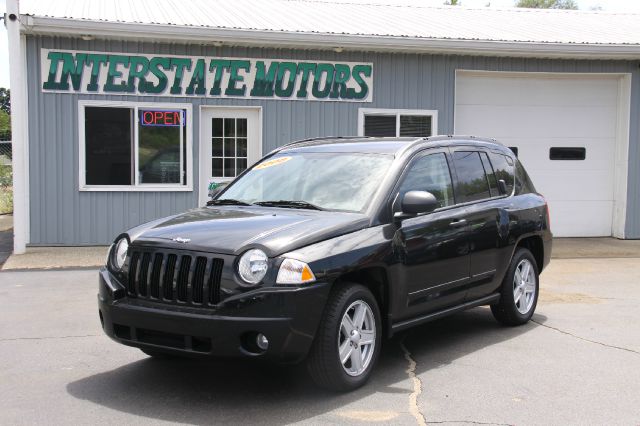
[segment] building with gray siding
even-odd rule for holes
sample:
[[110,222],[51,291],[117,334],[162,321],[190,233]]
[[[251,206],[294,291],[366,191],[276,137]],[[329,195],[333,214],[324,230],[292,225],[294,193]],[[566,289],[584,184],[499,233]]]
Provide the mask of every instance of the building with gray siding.
[[[244,28],[233,27],[235,15],[216,16],[217,23],[198,27],[201,3],[194,2],[186,22],[159,23],[143,12],[129,11],[119,20],[111,17],[121,2],[104,2],[105,16],[78,7],[67,10],[37,1],[7,1],[7,21],[10,37],[14,130],[14,168],[16,172],[16,252],[28,245],[108,245],[121,231],[144,222],[206,204],[208,187],[226,182],[274,148],[297,139],[333,135],[404,136],[426,137],[437,134],[470,134],[493,137],[513,148],[550,204],[554,234],[558,236],[614,236],[620,238],[640,238],[639,64],[640,38],[618,40],[621,26],[638,27],[640,17],[589,12],[482,10],[477,11],[427,8],[403,4],[391,10],[412,22],[417,13],[427,23],[440,19],[464,20],[464,38],[445,37],[431,26],[403,29],[371,25],[392,6],[350,5],[359,13],[355,23],[344,22],[344,35],[322,30],[333,21],[317,11],[344,7],[335,2],[240,1],[235,13],[244,13]],[[279,7],[317,20],[313,31],[276,13]],[[526,12],[529,18],[517,29],[484,29],[487,18],[496,26],[510,21]],[[569,29],[593,22],[607,22],[588,32]],[[256,15],[265,2],[273,6],[268,15]],[[559,37],[558,27],[569,28]]]

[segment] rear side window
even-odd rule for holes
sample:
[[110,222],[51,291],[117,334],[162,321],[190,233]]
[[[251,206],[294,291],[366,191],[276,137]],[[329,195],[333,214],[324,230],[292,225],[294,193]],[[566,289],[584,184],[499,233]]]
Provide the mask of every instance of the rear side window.
[[453,155],[455,167],[458,179],[458,183],[456,189],[456,193],[461,202],[468,202],[490,198],[491,194],[487,177],[480,157],[480,153],[475,151],[456,151]]
[[490,162],[487,154],[481,151],[480,155],[484,169],[486,175],[489,183],[491,195],[493,197],[501,196],[494,171]]
[[491,152],[490,151],[489,156],[497,180],[504,180],[507,188],[507,193],[511,194],[513,190],[515,178],[514,173],[514,163],[513,159],[504,155]]
[[411,164],[409,169],[400,187],[398,201],[403,197],[406,192],[414,190],[425,191],[431,192],[435,196],[439,203],[439,207],[446,207],[454,204],[453,186],[448,164],[445,154],[441,153],[436,153],[421,157]]
[[521,161],[516,161],[516,194],[533,193],[537,192],[531,180],[526,171],[520,162]]

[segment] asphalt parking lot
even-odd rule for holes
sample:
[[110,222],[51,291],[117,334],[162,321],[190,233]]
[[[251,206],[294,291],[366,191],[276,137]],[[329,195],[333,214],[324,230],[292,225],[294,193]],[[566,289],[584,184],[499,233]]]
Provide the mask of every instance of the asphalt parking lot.
[[349,394],[332,394],[316,389],[300,368],[231,361],[162,361],[150,359],[136,349],[117,345],[102,334],[96,310],[96,270],[0,272],[0,424],[152,424],[163,423],[216,424],[359,424],[364,423],[393,424],[640,424],[640,258],[616,259],[555,259],[542,276],[542,293],[534,321],[520,328],[505,328],[496,324],[487,308],[479,308],[408,331],[387,342],[374,378],[366,387]]

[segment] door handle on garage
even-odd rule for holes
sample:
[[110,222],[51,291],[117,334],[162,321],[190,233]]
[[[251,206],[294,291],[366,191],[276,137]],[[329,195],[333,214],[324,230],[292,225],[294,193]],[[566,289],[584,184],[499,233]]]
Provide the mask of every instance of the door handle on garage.
[[452,227],[457,228],[465,226],[467,223],[466,219],[459,219],[461,220],[456,220],[450,223],[449,226]]

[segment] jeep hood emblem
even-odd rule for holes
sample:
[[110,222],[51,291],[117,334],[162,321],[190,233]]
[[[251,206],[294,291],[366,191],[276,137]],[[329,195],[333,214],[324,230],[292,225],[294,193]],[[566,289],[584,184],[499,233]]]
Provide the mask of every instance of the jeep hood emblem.
[[185,244],[190,242],[192,240],[189,238],[176,237],[176,238],[171,239],[176,242],[183,243]]

